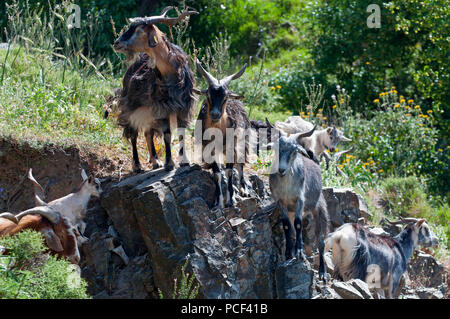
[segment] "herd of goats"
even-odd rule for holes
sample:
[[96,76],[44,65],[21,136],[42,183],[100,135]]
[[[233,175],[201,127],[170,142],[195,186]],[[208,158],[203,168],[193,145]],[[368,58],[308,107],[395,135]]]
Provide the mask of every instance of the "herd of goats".
[[[131,141],[133,157],[133,169],[137,174],[141,169],[136,144],[139,131],[144,132],[148,148],[150,165],[154,169],[162,166],[155,148],[154,137],[162,136],[165,144],[165,170],[172,170],[175,165],[171,155],[171,120],[175,119],[180,144],[179,157],[181,166],[190,164],[186,156],[185,131],[194,115],[196,95],[206,96],[198,116],[202,135],[209,129],[218,130],[222,135],[223,155],[232,144],[232,157],[227,157],[225,168],[228,182],[223,200],[221,162],[211,161],[207,167],[213,169],[218,207],[233,206],[233,169],[237,167],[239,191],[243,196],[248,196],[247,184],[244,178],[244,166],[248,159],[248,139],[244,139],[244,150],[229,141],[247,130],[269,129],[272,143],[262,143],[268,138],[257,135],[257,146],[274,147],[278,158],[277,167],[269,176],[270,191],[282,214],[282,221],[286,242],[285,256],[287,261],[294,258],[305,259],[302,238],[302,211],[311,211],[315,221],[315,237],[319,252],[319,279],[326,283],[327,278],[323,255],[331,248],[336,278],[343,280],[358,278],[366,282],[370,277],[369,269],[375,265],[378,272],[375,285],[381,294],[389,298],[395,297],[399,283],[415,248],[419,245],[437,246],[437,239],[423,219],[402,219],[392,224],[405,223],[406,227],[395,237],[374,234],[367,228],[358,224],[345,224],[330,234],[327,207],[322,190],[322,178],[319,157],[325,157],[328,166],[330,158],[325,149],[333,150],[339,142],[348,140],[335,126],[316,131],[316,126],[297,116],[292,116],[284,122],[277,122],[274,127],[268,122],[250,120],[240,95],[228,90],[230,82],[237,79],[244,73],[246,66],[236,73],[219,80],[204,69],[197,59],[197,70],[208,83],[208,88],[204,90],[194,89],[195,79],[189,65],[189,58],[182,49],[170,42],[167,36],[156,27],[157,22],[172,26],[198,11],[185,11],[175,18],[165,17],[171,7],[167,7],[157,16],[131,19],[130,27],[114,42],[114,50],[127,55],[128,69],[123,78],[122,88],[116,91],[117,122],[123,129],[123,135]],[[43,188],[34,178],[30,168],[28,177],[35,187],[35,207],[17,214],[7,213],[0,214],[0,236],[13,235],[25,229],[32,229],[42,233],[50,253],[63,257],[77,265],[80,260],[79,247],[88,239],[83,236],[86,226],[83,220],[91,196],[99,197],[102,191],[99,180],[82,172],[83,183],[73,193],[47,203]],[[206,147],[210,140],[202,139],[202,146]],[[231,127],[236,134],[229,136],[227,132]],[[238,160],[241,155],[245,160]]]

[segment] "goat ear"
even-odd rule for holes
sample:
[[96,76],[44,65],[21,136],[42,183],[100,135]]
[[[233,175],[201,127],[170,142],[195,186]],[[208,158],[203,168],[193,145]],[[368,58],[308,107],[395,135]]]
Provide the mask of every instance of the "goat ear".
[[53,230],[54,229],[45,229],[43,232],[44,237],[46,242],[46,245],[52,250],[56,252],[60,252],[64,250],[62,244],[60,240],[56,234]]
[[419,219],[421,220],[417,221],[416,226],[419,227],[425,222],[425,219]]
[[333,129],[334,128],[328,127],[327,129],[327,133],[330,134],[331,134],[331,133]]
[[229,91],[227,94],[228,97],[232,99],[237,99],[239,100],[244,98],[244,96],[238,94],[233,92]]

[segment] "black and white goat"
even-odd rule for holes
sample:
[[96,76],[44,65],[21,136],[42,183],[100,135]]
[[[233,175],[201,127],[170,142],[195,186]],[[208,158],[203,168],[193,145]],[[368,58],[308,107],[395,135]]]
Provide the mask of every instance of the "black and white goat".
[[373,234],[368,228],[358,224],[345,224],[329,235],[325,241],[325,252],[332,248],[332,258],[335,270],[335,276],[342,280],[346,281],[353,278],[365,281],[371,286],[376,288],[383,295],[387,291],[387,297],[391,298],[396,295],[400,280],[407,267],[409,261],[415,249],[418,245],[429,246],[438,246],[438,239],[431,231],[424,219],[417,220],[417,219],[408,218],[391,224],[407,223],[407,225],[401,233],[394,237]]
[[[278,154],[278,160],[273,163],[278,166],[277,170],[273,165],[272,171],[269,177],[270,188],[273,198],[277,203],[281,209],[282,215],[282,220],[286,241],[286,259],[296,258],[305,259],[305,255],[302,238],[302,216],[304,210],[311,212],[315,222],[315,235],[319,250],[319,277],[326,283],[326,271],[323,257],[324,245],[324,239],[328,232],[328,214],[326,202],[322,192],[322,182],[321,169],[319,165],[311,159],[309,154],[298,142],[302,139],[313,134],[315,126],[311,131],[288,136],[280,131],[280,137],[273,145]],[[292,239],[293,231],[295,234],[295,247]]]
[[[197,59],[197,68],[200,73],[207,81],[209,86],[208,89],[197,92],[206,96],[206,99],[202,106],[196,122],[201,124],[202,142],[204,148],[211,142],[203,136],[208,129],[217,129],[222,137],[222,149],[224,156],[229,148],[232,146],[233,158],[229,159],[226,164],[226,170],[228,181],[228,185],[226,195],[226,206],[231,206],[234,204],[233,193],[233,168],[236,164],[238,170],[239,188],[241,195],[248,196],[248,188],[244,176],[243,168],[249,157],[250,145],[252,145],[252,137],[246,135],[250,130],[251,125],[244,105],[239,99],[242,97],[230,91],[228,87],[231,81],[240,77],[246,69],[246,65],[236,73],[219,80],[215,78],[203,68]],[[216,186],[219,191],[217,197],[217,202],[220,208],[224,208],[224,201],[221,183],[222,177],[218,163],[215,159],[211,165],[215,176]],[[227,129],[233,129],[233,140],[227,139]]]
[[114,42],[114,50],[121,53],[125,54],[132,64],[128,69],[123,79],[123,88],[118,92],[119,98],[117,105],[119,110],[118,119],[118,124],[124,128],[123,135],[132,142],[133,154],[133,168],[134,172],[140,172],[141,168],[137,150],[137,139],[139,131],[143,131],[146,138],[149,155],[149,161],[153,169],[162,166],[157,156],[154,144],[154,135],[163,136],[165,145],[165,167],[168,171],[174,168],[171,152],[171,135],[170,119],[176,120],[179,133],[180,149],[179,153],[182,165],[188,165],[184,143],[185,129],[193,117],[195,97],[193,93],[194,77],[189,65],[189,58],[183,50],[169,41],[165,34],[158,29],[155,24],[160,23],[172,26],[188,16],[199,12],[187,11],[182,13],[176,18],[170,18],[165,16],[172,7],[166,7],[160,16],[137,18],[131,19],[131,26]]

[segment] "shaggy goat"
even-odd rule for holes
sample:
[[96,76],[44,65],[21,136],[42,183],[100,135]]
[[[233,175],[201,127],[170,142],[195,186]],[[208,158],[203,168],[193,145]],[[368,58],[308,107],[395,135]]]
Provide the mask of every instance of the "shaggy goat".
[[82,236],[86,227],[86,223],[82,220],[85,218],[86,208],[91,196],[99,197],[102,191],[99,180],[90,176],[89,179],[83,169],[81,174],[83,181],[76,191],[58,199],[56,199],[48,203],[45,202],[44,191],[42,187],[35,179],[32,174],[32,169],[30,168],[28,176],[29,180],[33,183],[35,191],[35,202],[37,206],[46,206],[60,213],[71,221],[70,222],[76,227],[79,227],[79,231],[81,235],[78,239],[80,245],[87,240]]
[[[324,239],[328,231],[328,215],[326,202],[322,193],[322,179],[320,166],[309,158],[309,153],[297,142],[302,139],[313,134],[315,126],[310,132],[295,134],[288,137],[282,132],[280,132],[280,137],[274,145],[278,147],[278,161],[274,161],[274,165],[279,165],[277,171],[271,173],[269,177],[270,190],[274,199],[280,207],[282,214],[282,220],[286,241],[286,249],[285,253],[286,259],[290,259],[294,257],[304,259],[305,255],[302,238],[302,216],[304,210],[311,212],[315,220],[315,234],[319,249],[319,279],[322,278],[326,283],[326,271],[323,257],[324,243]],[[293,230],[294,225],[295,233],[295,247],[292,240]]]
[[404,230],[395,237],[374,234],[367,228],[358,224],[345,224],[329,235],[325,241],[325,252],[332,248],[332,257],[335,269],[335,275],[342,280],[346,281],[353,278],[360,279],[367,282],[371,285],[375,284],[375,286],[384,296],[384,290],[387,290],[387,297],[391,298],[396,295],[397,290],[401,277],[406,270],[409,261],[415,248],[419,245],[430,246],[437,246],[438,242],[436,237],[430,230],[424,219],[417,220],[409,218],[391,224],[404,223],[408,223]]
[[51,208],[46,206],[38,206],[15,215],[8,213],[0,214],[0,238],[8,235],[12,236],[26,229],[31,229],[39,232],[43,234],[47,246],[52,253],[61,257],[65,257],[74,264],[78,264],[80,257],[77,242],[77,231],[73,226],[68,218],[62,216],[57,212]]
[[[206,130],[213,128],[219,130],[223,139],[222,150],[225,156],[228,147],[232,146],[234,158],[226,163],[226,170],[228,181],[228,185],[226,195],[226,206],[231,206],[234,204],[233,195],[233,167],[237,164],[238,172],[239,192],[244,196],[248,196],[248,189],[243,173],[244,164],[248,161],[251,142],[251,136],[245,136],[250,130],[251,125],[243,103],[238,99],[243,98],[227,89],[230,82],[240,77],[246,69],[246,65],[236,73],[226,77],[220,81],[215,78],[203,68],[197,59],[197,68],[201,75],[208,81],[209,88],[198,93],[205,95],[206,99],[202,106],[197,120],[202,126],[202,138]],[[223,209],[223,194],[221,184],[222,177],[219,166],[216,161],[212,161],[212,165],[217,189],[219,190],[217,198],[218,205]],[[227,129],[234,129],[233,140],[227,139]],[[204,138],[202,140],[203,147],[206,147],[210,142]],[[241,146],[245,147],[244,151]],[[244,143],[241,142],[245,139]]]
[[163,135],[166,153],[165,167],[168,171],[174,168],[174,164],[171,154],[171,131],[170,122],[171,118],[176,119],[179,133],[181,163],[186,166],[189,162],[186,158],[184,140],[185,130],[193,115],[195,98],[193,94],[194,77],[190,68],[188,56],[177,46],[171,43],[163,32],[156,27],[155,23],[162,23],[172,26],[187,16],[199,13],[194,11],[183,12],[178,18],[166,18],[166,13],[173,7],[166,7],[159,16],[131,19],[131,26],[114,42],[114,50],[124,54],[132,61],[137,60],[128,69],[123,79],[123,88],[119,93],[120,97],[118,103],[118,124],[124,128],[123,135],[131,141],[133,152],[133,168],[134,172],[140,172],[141,168],[136,145],[139,131],[143,131],[146,138],[149,155],[149,161],[153,169],[161,166],[154,144],[154,135]]

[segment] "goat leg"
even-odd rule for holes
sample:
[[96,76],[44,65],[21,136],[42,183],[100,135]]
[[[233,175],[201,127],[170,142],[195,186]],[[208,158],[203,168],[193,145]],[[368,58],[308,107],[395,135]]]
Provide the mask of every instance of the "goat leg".
[[187,166],[189,165],[189,161],[186,154],[185,138],[186,128],[186,122],[179,119],[177,119],[178,127],[178,133],[180,146],[179,153],[179,160],[180,166]]
[[174,169],[175,165],[172,158],[171,151],[171,138],[170,123],[168,119],[162,121],[164,121],[164,127],[163,131],[165,147],[166,154],[165,158],[165,162],[164,166],[166,171],[170,171]]
[[230,207],[234,206],[234,200],[233,195],[234,197],[233,180],[233,163],[227,163],[226,166],[226,171],[228,182],[226,202],[226,207]]
[[137,149],[137,142],[138,132],[137,130],[133,130],[131,133],[131,139],[133,158],[133,170],[135,173],[139,173],[142,171],[141,168],[138,154]]
[[150,130],[145,132],[145,136],[149,153],[149,162],[153,170],[161,167],[162,165],[161,161],[158,158],[154,144],[154,135],[155,131],[152,129]]
[[296,211],[294,221],[294,225],[296,237],[295,248],[295,257],[296,257],[301,260],[305,260],[306,256],[304,251],[302,237],[302,213],[304,204],[302,199],[298,198],[297,203]]
[[216,206],[217,206],[221,209],[225,208],[224,207],[224,201],[223,196],[221,183],[222,181],[222,175],[220,171],[220,169],[216,162],[212,162],[212,167],[214,175],[214,179],[216,186],[217,193],[216,200]]
[[286,208],[279,201],[279,205],[282,212],[282,221],[284,232],[285,232],[286,246],[285,254],[286,260],[290,260],[291,259],[295,256],[294,253],[294,248],[292,236],[292,226]]
[[326,203],[322,195],[319,200],[318,207],[313,216],[315,220],[315,237],[318,243],[319,251],[319,281],[321,278],[325,284],[327,282],[326,273],[326,269],[324,261],[324,239],[328,232],[328,224],[329,224],[327,211],[326,208]]

